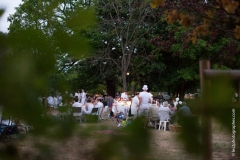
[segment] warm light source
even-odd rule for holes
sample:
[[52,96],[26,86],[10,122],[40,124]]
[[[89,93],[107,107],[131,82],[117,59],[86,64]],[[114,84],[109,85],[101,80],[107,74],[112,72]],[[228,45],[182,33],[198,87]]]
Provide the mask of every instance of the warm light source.
[[127,101],[127,106],[130,106],[131,105],[131,101]]
[[129,75],[131,73],[127,72],[126,75]]

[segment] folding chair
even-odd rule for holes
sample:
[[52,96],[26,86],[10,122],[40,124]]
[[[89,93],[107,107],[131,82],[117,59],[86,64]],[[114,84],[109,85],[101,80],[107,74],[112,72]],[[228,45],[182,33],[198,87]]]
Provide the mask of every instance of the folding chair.
[[68,119],[71,114],[71,111],[69,107],[67,106],[60,106],[58,107],[59,113],[59,115],[61,119],[66,120]]
[[90,114],[91,115],[98,115],[98,109],[100,108],[93,108]]
[[76,120],[79,120],[81,124],[82,122],[82,107],[72,107],[72,116],[76,118]]
[[86,114],[84,115],[85,117],[85,123],[86,121],[93,122],[97,122],[99,118],[99,112],[98,114],[99,108],[92,108],[92,110],[90,114]]
[[105,106],[102,111],[101,115],[103,115],[101,117],[103,120],[108,118],[108,106]]

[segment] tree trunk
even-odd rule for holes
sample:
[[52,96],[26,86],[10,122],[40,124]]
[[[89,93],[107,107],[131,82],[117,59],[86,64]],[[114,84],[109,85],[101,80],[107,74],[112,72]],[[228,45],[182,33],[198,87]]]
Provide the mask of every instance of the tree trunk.
[[185,86],[184,81],[181,85],[181,87],[179,89],[179,97],[182,102],[184,99],[184,90]]
[[131,96],[134,95],[135,95],[136,89],[136,84],[137,83],[133,82],[131,84],[132,89],[131,92]]
[[115,84],[115,80],[110,79],[106,79],[107,89],[107,94],[110,96],[115,97],[116,89]]
[[123,92],[126,91],[127,91],[127,85],[126,76],[126,72],[123,71],[122,74],[122,78],[123,88]]

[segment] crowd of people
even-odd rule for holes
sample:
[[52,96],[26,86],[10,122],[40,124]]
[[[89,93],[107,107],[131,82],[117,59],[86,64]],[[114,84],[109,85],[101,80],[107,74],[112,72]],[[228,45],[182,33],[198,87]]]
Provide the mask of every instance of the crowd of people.
[[[69,108],[70,110],[74,107],[80,107],[82,112],[78,113],[73,113],[73,116],[78,116],[87,115],[91,114],[94,108],[98,108],[96,115],[97,114],[100,120],[106,119],[107,116],[102,116],[108,114],[106,110],[104,110],[106,105],[107,106],[111,106],[112,105],[114,100],[111,96],[95,96],[87,95],[83,88],[82,90],[78,90],[77,89],[75,93],[72,93],[67,90],[63,94],[57,91],[54,93],[49,93],[48,97],[46,98],[47,104],[47,108],[50,110],[60,110],[65,107]],[[41,96],[40,95],[38,99],[40,103],[40,104],[44,106],[45,100],[46,99]],[[64,115],[68,115],[72,114],[71,110],[66,112],[62,114]]]
[[[153,99],[152,94],[148,92],[148,86],[144,85],[142,88],[142,92],[136,92],[133,97],[129,97],[126,91],[115,97],[107,96],[99,96],[95,97],[93,96],[89,96],[85,93],[84,89],[78,90],[73,94],[66,91],[63,97],[61,93],[57,92],[54,94],[50,94],[47,98],[48,107],[51,109],[56,109],[59,107],[64,106],[77,107],[81,107],[81,113],[75,114],[76,116],[87,115],[92,113],[93,108],[98,108],[98,115],[100,120],[106,119],[108,114],[110,115],[107,117],[113,120],[118,117],[121,112],[119,109],[120,103],[118,102],[130,102],[129,107],[129,115],[132,115],[135,120],[138,116],[145,117],[145,124],[152,120],[156,121],[156,120],[169,120],[172,124],[175,123],[182,124],[182,117],[190,116],[191,114],[189,107],[187,107],[186,102],[179,101],[179,98],[173,99],[162,99],[164,100],[157,99]],[[162,112],[168,113],[164,117],[160,114]],[[41,101],[41,99],[38,100]]]
[[132,99],[128,97],[127,93],[126,91],[121,94],[121,96],[116,96],[114,100],[113,107],[112,105],[113,118],[117,118],[120,113],[118,107],[120,106],[119,102],[124,101],[131,101],[131,107],[130,112],[134,119],[135,119],[139,116],[144,117],[146,126],[149,121],[160,121],[158,120],[164,121],[168,121],[172,124],[176,123],[180,124],[184,123],[183,122],[184,117],[187,117],[191,115],[191,111],[190,110],[188,106],[187,108],[186,102],[183,102],[178,99],[180,98],[172,99],[162,99],[164,100],[157,99],[153,99],[153,97],[151,93],[147,92],[149,87],[145,84],[142,88],[142,92],[136,92],[134,97]]

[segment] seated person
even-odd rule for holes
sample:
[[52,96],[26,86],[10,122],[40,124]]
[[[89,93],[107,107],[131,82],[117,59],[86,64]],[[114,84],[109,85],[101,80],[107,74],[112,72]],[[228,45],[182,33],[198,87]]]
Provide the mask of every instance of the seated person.
[[175,123],[177,120],[177,110],[176,106],[172,103],[169,105],[170,111],[170,120],[171,124]]
[[102,102],[100,101],[102,100],[97,98],[95,101],[94,106],[94,108],[98,108],[98,114],[100,121],[102,119],[101,116],[103,108],[104,107]]
[[[169,107],[169,105],[167,101],[166,101],[162,103],[164,104],[163,105],[159,107],[159,117],[160,121],[166,121],[170,120],[170,117],[171,111]],[[169,123],[166,127],[166,130],[169,130]]]
[[48,105],[49,108],[53,108],[54,102],[54,100],[51,94],[50,94],[47,99]]
[[[75,96],[74,99],[74,104],[73,102],[72,107],[82,107],[82,103],[79,103],[79,101],[78,96]],[[81,113],[73,113],[73,116],[81,116],[83,112],[83,110],[81,110]]]
[[[158,105],[157,105],[155,100],[153,100],[151,105],[149,106],[149,110],[148,115],[150,119],[149,118],[150,122],[154,122],[160,121],[159,120],[159,115],[158,117],[159,112],[159,108]],[[155,122],[155,125],[155,129],[157,127],[156,124]]]
[[102,120],[107,119],[108,110],[109,106],[108,108],[107,103],[105,100],[103,103],[104,108],[103,108],[101,116],[102,118]]
[[148,113],[149,117],[151,117],[158,116],[159,110],[159,109],[158,105],[157,105],[155,100],[153,100],[151,105],[149,107],[149,112]]
[[186,102],[182,102],[182,107],[180,107],[177,113],[178,117],[178,122],[181,126],[182,124],[183,122],[184,124],[184,119],[188,118],[192,115],[191,114],[189,107],[186,106]]
[[161,117],[161,114],[159,113],[159,116],[160,120],[165,121],[169,119],[170,119],[171,109],[170,111],[169,105],[167,101],[166,101],[162,103],[164,104],[159,107],[159,112],[162,112],[163,111],[167,112],[167,116],[165,117]]
[[[117,118],[117,116],[120,112],[118,108],[118,107],[120,104],[119,103],[120,97],[118,96],[116,96],[114,100],[114,102],[112,106],[113,118]],[[113,119],[112,118],[112,120],[113,120]]]
[[88,97],[87,102],[84,109],[83,108],[83,113],[86,114],[91,114],[92,110],[94,107],[93,102],[92,104],[92,100],[93,99],[89,98]]
[[169,106],[171,115],[174,114],[176,114],[177,108],[174,104],[175,103],[170,103]]

